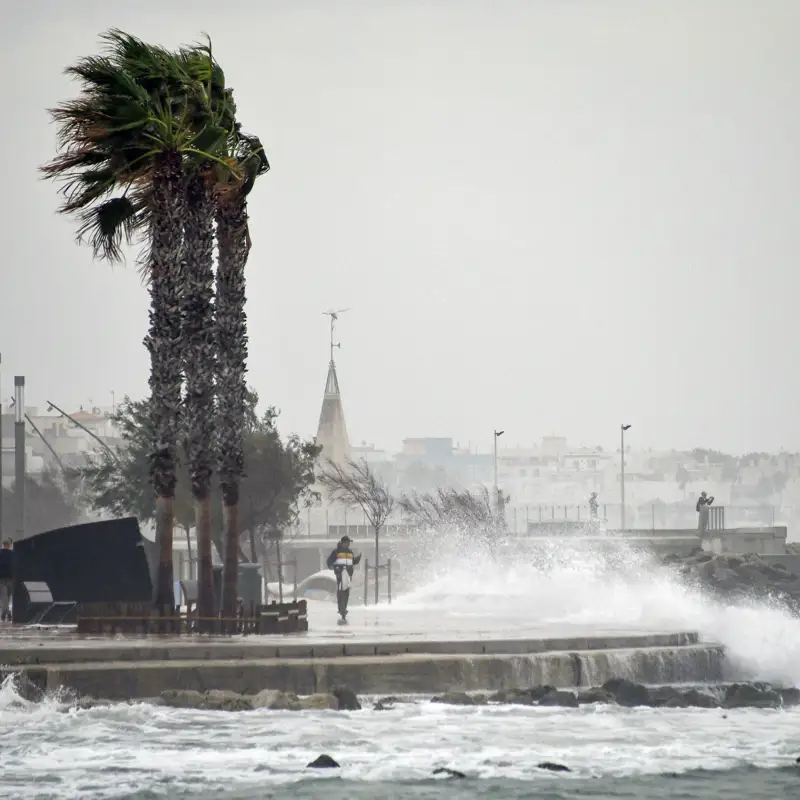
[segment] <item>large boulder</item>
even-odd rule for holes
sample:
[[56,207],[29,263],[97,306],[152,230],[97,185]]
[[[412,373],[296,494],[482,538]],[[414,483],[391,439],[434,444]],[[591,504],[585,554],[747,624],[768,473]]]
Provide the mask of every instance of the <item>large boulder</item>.
[[444,693],[433,697],[430,702],[435,703],[451,705],[471,706],[478,704],[475,697],[464,692],[446,692]]
[[326,754],[322,754],[313,761],[307,764],[307,768],[322,769],[331,769],[340,768],[340,764],[337,762],[330,756]]
[[710,708],[718,708],[721,702],[715,697],[705,692],[700,691],[696,689],[691,689],[682,693],[682,697],[687,707]]
[[800,689],[796,688],[788,688],[784,689],[776,689],[781,698],[783,706],[788,707],[800,705]]
[[277,690],[267,689],[261,691],[250,699],[253,709],[282,710],[295,710],[299,699],[296,694]]
[[353,691],[346,687],[338,687],[333,689],[332,693],[338,702],[338,709],[345,711],[360,711],[362,707],[357,696]]
[[687,703],[679,690],[671,686],[661,686],[648,690],[648,694],[652,705],[656,706],[671,707],[686,707]]
[[340,710],[339,701],[332,693],[319,693],[298,698],[291,710]]
[[200,709],[205,708],[205,695],[195,690],[174,690],[172,689],[163,691],[160,696],[161,704],[168,707],[184,709]]
[[494,703],[525,705],[534,705],[534,700],[529,691],[522,689],[508,689],[501,690],[489,696],[488,701]]
[[618,705],[627,707],[646,706],[651,706],[654,704],[647,687],[623,678],[612,678],[604,683],[601,688],[612,696]]
[[737,708],[779,708],[782,704],[782,696],[768,684],[756,684],[736,683],[727,687],[722,705],[726,708],[732,709]]
[[564,690],[553,690],[540,698],[537,705],[544,706],[567,707],[577,708],[579,704],[577,697],[573,692]]
[[557,690],[556,688],[550,685],[545,684],[543,685],[537,685],[530,688],[527,691],[533,700],[538,702],[544,697]]
[[613,695],[600,687],[591,687],[589,689],[579,692],[577,696],[578,705],[587,704],[596,704],[594,703],[606,704],[615,702]]
[[205,703],[204,707],[210,710],[234,711],[253,710],[252,698],[232,691],[224,690],[209,690],[205,695]]

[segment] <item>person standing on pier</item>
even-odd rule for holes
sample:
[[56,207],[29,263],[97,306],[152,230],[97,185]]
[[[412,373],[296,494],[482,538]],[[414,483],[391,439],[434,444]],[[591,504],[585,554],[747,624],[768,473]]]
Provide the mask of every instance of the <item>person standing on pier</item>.
[[697,501],[696,508],[698,515],[698,530],[702,532],[708,530],[709,518],[709,508],[713,503],[715,498],[712,496],[708,496],[706,491],[702,491],[700,496]]
[[12,596],[14,571],[13,566],[13,552],[10,539],[6,539],[3,543],[0,553],[0,621],[11,621],[10,601]]
[[338,612],[341,618],[340,624],[346,623],[350,589],[354,568],[361,561],[361,554],[355,556],[350,546],[352,540],[345,534],[329,556],[327,562],[327,566],[334,571],[337,583],[337,600]]
[[599,504],[596,492],[592,492],[588,501],[590,521],[597,521],[598,515]]

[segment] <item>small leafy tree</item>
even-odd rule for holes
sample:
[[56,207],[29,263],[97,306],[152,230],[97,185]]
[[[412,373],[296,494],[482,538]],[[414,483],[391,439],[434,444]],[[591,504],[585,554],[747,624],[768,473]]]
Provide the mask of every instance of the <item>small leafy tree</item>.
[[340,503],[348,507],[360,507],[373,529],[375,538],[376,577],[375,582],[375,604],[379,603],[379,569],[380,565],[379,550],[380,532],[395,507],[395,500],[385,483],[375,474],[366,461],[355,461],[350,459],[343,465],[328,460],[320,476],[321,483],[328,491],[331,502]]
[[276,426],[278,412],[272,406],[250,426],[244,437],[244,454],[245,474],[240,484],[239,509],[240,530],[248,533],[250,556],[251,561],[258,561],[259,552],[264,555],[272,542],[284,536],[285,531],[294,525],[302,509],[309,507],[320,498],[311,488],[315,480],[314,467],[322,448],[313,441],[304,440],[294,434],[282,441]]
[[[283,531],[296,520],[300,508],[313,502],[314,464],[321,450],[316,444],[293,435],[283,441],[276,426],[278,412],[270,407],[260,418],[256,411],[258,396],[253,392],[248,392],[245,443],[245,476],[241,486],[239,534],[246,534],[249,541],[249,558],[254,561],[265,552],[268,531]],[[134,516],[144,523],[155,518],[156,498],[149,477],[149,454],[151,446],[151,415],[148,401],[133,401],[126,397],[112,417],[124,444],[111,453],[104,451],[96,453],[88,465],[76,471],[83,484],[84,496],[93,509],[116,517]],[[195,521],[194,507],[189,476],[183,451],[179,446],[175,509],[175,520],[184,528],[191,553],[189,532]],[[215,492],[211,510],[213,539],[220,553],[223,547],[222,526],[222,505],[219,494]]]

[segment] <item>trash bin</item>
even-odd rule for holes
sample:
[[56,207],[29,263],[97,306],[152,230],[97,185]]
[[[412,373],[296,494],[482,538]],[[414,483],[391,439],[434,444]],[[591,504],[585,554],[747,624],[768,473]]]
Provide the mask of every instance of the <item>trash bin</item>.
[[251,604],[260,605],[262,602],[262,582],[260,569],[260,565],[255,563],[240,563],[238,575],[238,591],[239,597],[245,602],[245,607],[249,607]]

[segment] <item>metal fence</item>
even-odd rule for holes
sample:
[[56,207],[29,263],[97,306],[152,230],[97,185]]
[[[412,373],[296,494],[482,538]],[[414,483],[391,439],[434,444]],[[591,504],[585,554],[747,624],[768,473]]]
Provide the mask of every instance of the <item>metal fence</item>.
[[[539,524],[567,523],[588,523],[592,519],[589,504],[544,504],[524,506],[512,506],[505,509],[506,526],[509,532],[520,535],[535,533]],[[298,537],[337,538],[347,535],[354,539],[366,538],[374,534],[365,514],[359,509],[318,509],[299,522],[297,532]],[[640,505],[625,505],[625,528],[631,530],[689,530],[698,528],[698,515],[693,505],[644,504]],[[724,506],[724,524],[725,528],[773,526],[795,518],[795,510],[769,506],[729,506]],[[621,504],[599,504],[596,521],[609,529],[620,529],[622,520]],[[382,530],[382,536],[400,537],[411,535],[416,526],[410,520],[394,514]],[[721,505],[711,509],[723,509]]]
[[[698,514],[693,506],[656,504],[634,505],[625,505],[625,528],[633,530],[671,530],[694,529],[698,527]],[[547,505],[512,507],[506,510],[506,522],[509,530],[518,533],[534,531],[538,523],[567,522],[588,522],[592,519],[589,504],[553,504]],[[775,506],[724,506],[724,523],[726,528],[757,526],[773,526],[780,516]],[[597,511],[597,521],[612,529],[620,529],[622,522],[621,504],[600,504]],[[710,507],[722,509],[722,505]]]

